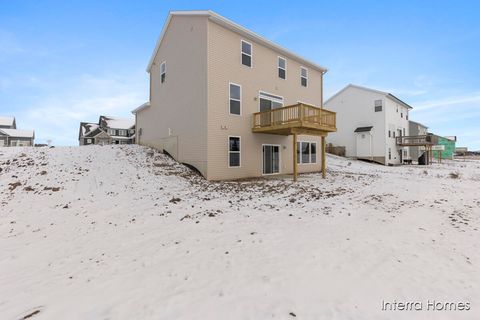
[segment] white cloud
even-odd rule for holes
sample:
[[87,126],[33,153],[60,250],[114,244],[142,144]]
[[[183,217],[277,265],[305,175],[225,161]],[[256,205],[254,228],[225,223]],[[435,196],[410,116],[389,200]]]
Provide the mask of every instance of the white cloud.
[[122,75],[112,75],[96,76],[88,74],[82,76],[67,88],[61,87],[53,88],[54,92],[50,92],[39,98],[38,102],[21,111],[17,117],[21,119],[18,124],[20,128],[35,129],[37,142],[44,142],[51,139],[54,145],[78,145],[78,139],[79,121],[98,121],[99,115],[109,115],[127,117],[134,117],[130,112],[148,98],[148,86],[146,74],[143,70],[132,74]]
[[416,104],[415,109],[418,110],[423,110],[435,108],[437,109],[443,107],[452,107],[465,106],[467,107],[476,104],[476,105],[480,104],[480,92],[475,92],[470,94],[462,96],[452,97],[441,99],[421,102]]

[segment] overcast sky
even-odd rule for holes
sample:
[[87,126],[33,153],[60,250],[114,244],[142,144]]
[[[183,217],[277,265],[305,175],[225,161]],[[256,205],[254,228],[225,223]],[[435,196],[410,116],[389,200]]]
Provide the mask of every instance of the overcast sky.
[[169,10],[211,9],[265,37],[329,69],[325,79],[325,98],[329,97],[346,85],[352,83],[390,92],[414,107],[410,118],[428,125],[431,131],[438,135],[458,135],[458,146],[467,146],[471,149],[480,149],[480,6],[477,1],[270,1],[70,1],[24,1],[0,0],[0,115],[15,115],[19,129],[35,129],[37,143],[51,139],[55,145],[77,145],[79,121],[97,121],[100,114],[123,116],[131,116],[130,111],[148,99],[148,79],[145,69]]

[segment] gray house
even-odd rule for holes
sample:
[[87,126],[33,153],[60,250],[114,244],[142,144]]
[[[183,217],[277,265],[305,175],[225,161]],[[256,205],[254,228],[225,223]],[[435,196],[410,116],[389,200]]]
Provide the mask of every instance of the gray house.
[[34,130],[20,130],[16,128],[16,121],[14,117],[0,117],[0,147],[9,146],[34,146]]
[[98,144],[102,145],[111,144],[130,144],[135,143],[135,120],[133,119],[105,116],[100,116],[98,123],[81,122],[79,132],[79,145],[83,145]]
[[[418,122],[413,121],[409,119],[409,128],[410,136],[424,136],[428,134],[428,127]],[[411,146],[410,149],[410,154],[411,158],[415,161],[417,161],[420,156],[425,152],[425,150],[421,150],[421,146]]]

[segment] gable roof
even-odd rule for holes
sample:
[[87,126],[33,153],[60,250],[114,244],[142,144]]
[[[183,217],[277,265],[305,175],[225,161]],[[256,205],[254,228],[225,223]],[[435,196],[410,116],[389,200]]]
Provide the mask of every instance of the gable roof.
[[100,116],[99,121],[100,125],[101,124],[103,120],[108,128],[117,129],[130,129],[134,127],[135,125],[135,120],[130,118],[124,118],[108,116]]
[[34,131],[32,130],[28,130],[10,129],[0,129],[0,131],[11,137],[22,138],[34,138]]
[[368,126],[366,127],[359,127],[354,130],[354,132],[367,132],[372,131],[370,130],[374,127],[372,126]]
[[345,91],[350,88],[354,88],[366,91],[368,91],[383,95],[383,96],[387,97],[396,102],[400,104],[401,104],[409,109],[413,109],[412,107],[403,101],[392,94],[390,93],[374,89],[361,86],[352,84],[348,84],[348,85],[339,91],[331,97],[330,98],[326,100],[324,104],[326,104],[341,93]]
[[415,124],[416,124],[425,128],[428,129],[428,126],[425,125],[421,123],[411,120],[408,121]]
[[10,117],[0,116],[0,126],[14,126],[15,122],[15,118],[14,117]]
[[254,41],[271,49],[280,53],[286,57],[289,57],[317,70],[326,73],[327,69],[296,54],[278,45],[230,20],[210,10],[195,10],[193,11],[170,11],[157,42],[147,67],[146,71],[150,72],[154,59],[159,49],[171,19],[174,16],[206,16],[210,20],[228,29]]
[[95,123],[91,123],[81,122],[80,125],[80,136],[87,136],[92,134],[95,130],[99,128],[99,125]]

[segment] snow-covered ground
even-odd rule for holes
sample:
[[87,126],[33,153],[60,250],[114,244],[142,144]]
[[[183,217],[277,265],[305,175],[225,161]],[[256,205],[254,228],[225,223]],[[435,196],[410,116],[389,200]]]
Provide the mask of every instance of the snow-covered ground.
[[[51,148],[0,148],[0,319],[355,319],[480,319],[480,162],[472,160],[447,162],[430,166],[388,167],[328,156],[328,177],[324,181],[319,174],[302,175],[296,184],[288,177],[277,179],[255,179],[233,182],[207,182],[159,153],[149,154],[149,149],[133,145]],[[426,311],[428,301],[469,303],[470,311]],[[382,302],[422,302],[424,311],[382,311]]]

